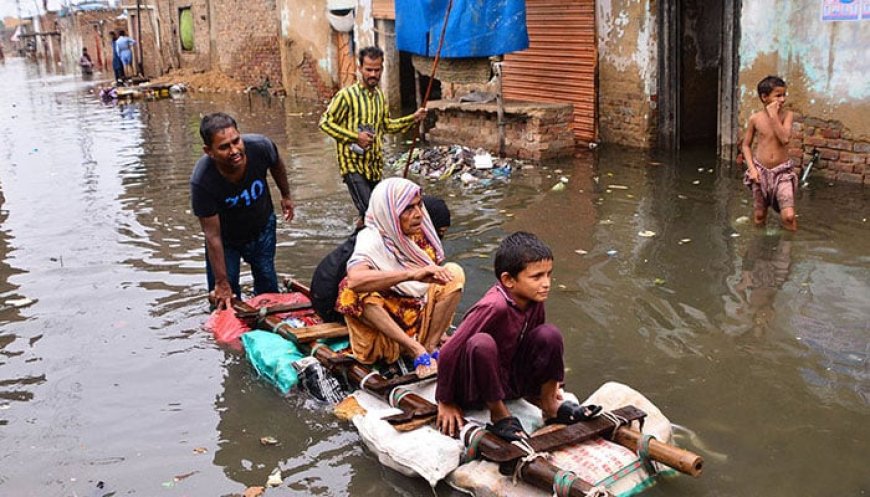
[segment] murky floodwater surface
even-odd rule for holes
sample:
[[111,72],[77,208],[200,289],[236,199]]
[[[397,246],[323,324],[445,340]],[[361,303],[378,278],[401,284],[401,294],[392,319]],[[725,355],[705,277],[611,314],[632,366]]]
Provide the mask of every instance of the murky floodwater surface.
[[[243,131],[264,133],[276,142],[287,164],[298,216],[291,225],[279,225],[278,267],[306,282],[319,259],[348,234],[354,212],[332,156],[332,142],[315,128],[318,115],[303,105],[235,96],[199,96],[124,105],[102,105],[88,90],[90,83],[52,73],[18,59],[8,59],[0,72],[0,313],[0,495],[227,495],[264,482],[274,467],[282,467],[285,484],[268,495],[432,495],[426,484],[382,468],[347,424],[301,394],[283,398],[254,377],[240,353],[219,347],[201,327],[206,317],[203,241],[196,220],[189,211],[187,178],[201,150],[197,130],[200,114],[220,110],[235,114]],[[505,232],[532,230],[553,246],[557,262],[547,316],[566,334],[567,387],[582,397],[608,379],[627,383],[647,395],[673,421],[693,431],[678,431],[680,443],[706,456],[706,470],[700,479],[681,477],[664,482],[646,494],[655,496],[740,495],[865,495],[870,489],[870,369],[870,251],[870,204],[865,190],[815,181],[798,198],[799,233],[784,234],[772,219],[766,230],[742,222],[751,212],[737,173],[707,152],[668,158],[604,147],[595,154],[516,173],[510,182],[464,190],[455,183],[427,183],[427,189],[447,198],[455,220],[445,244],[450,257],[465,268],[469,281],[460,311],[468,308],[492,284],[491,253]],[[564,192],[549,190],[563,175],[570,179]],[[261,446],[261,436],[276,436],[278,446]]]

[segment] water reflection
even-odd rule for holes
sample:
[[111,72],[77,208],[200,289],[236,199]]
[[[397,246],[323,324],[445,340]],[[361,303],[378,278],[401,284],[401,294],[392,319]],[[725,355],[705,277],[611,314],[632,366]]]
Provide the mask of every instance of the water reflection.
[[791,265],[791,240],[785,239],[780,233],[770,236],[762,232],[752,237],[742,263],[740,279],[734,288],[742,304],[734,311],[738,318],[745,317],[746,327],[743,331],[738,329],[737,333],[749,333],[759,337],[769,330],[775,315],[775,303],[778,292],[788,279]]

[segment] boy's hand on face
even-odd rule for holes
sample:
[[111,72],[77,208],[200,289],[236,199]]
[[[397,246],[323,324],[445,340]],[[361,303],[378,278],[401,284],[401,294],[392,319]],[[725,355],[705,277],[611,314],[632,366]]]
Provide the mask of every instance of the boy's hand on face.
[[767,104],[766,109],[769,116],[773,118],[777,118],[781,107],[781,103],[777,100],[775,100]]

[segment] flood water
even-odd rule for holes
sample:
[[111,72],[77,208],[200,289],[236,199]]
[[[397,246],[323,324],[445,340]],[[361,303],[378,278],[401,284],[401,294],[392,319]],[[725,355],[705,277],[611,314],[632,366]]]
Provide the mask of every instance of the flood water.
[[[297,103],[202,95],[125,105],[103,105],[76,76],[51,74],[18,58],[0,66],[0,267],[0,496],[170,495],[229,495],[263,483],[275,466],[283,470],[284,484],[266,495],[392,496],[433,495],[427,484],[382,468],[348,424],[336,420],[329,410],[297,393],[284,398],[253,376],[240,352],[220,347],[201,327],[206,318],[203,238],[189,207],[187,179],[202,149],[196,128],[201,114],[220,110],[235,114],[243,132],[260,132],[275,140],[287,164],[298,214],[292,224],[279,224],[279,271],[307,281],[316,263],[349,233],[354,211],[337,173],[331,140],[316,129],[318,114]],[[663,156],[603,146],[595,153],[516,173],[510,182],[463,190],[457,183],[427,183],[426,190],[448,198],[454,221],[445,245],[449,258],[464,266],[469,283],[459,311],[467,309],[492,284],[491,255],[504,234],[521,229],[536,232],[552,246],[557,260],[547,316],[566,334],[567,387],[582,398],[606,381],[622,381],[647,395],[670,419],[694,432],[679,442],[706,457],[704,475],[666,480],[645,496],[721,496],[866,495],[870,489],[870,250],[870,204],[866,190],[814,179],[798,198],[799,233],[782,233],[773,214],[766,230],[739,221],[751,211],[737,173],[708,152]],[[565,191],[550,191],[561,175],[569,179]],[[260,446],[262,436],[276,436],[279,446]],[[437,495],[454,495],[441,485]]]

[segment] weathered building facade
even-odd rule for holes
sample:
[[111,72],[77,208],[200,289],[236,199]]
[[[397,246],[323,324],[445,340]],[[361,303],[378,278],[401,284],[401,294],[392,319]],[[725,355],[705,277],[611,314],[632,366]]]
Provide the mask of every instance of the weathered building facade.
[[785,79],[788,85],[788,106],[796,115],[789,152],[797,166],[806,165],[815,148],[822,157],[817,167],[826,178],[870,184],[868,157],[870,153],[870,121],[866,117],[870,103],[870,86],[867,82],[870,60],[863,54],[870,43],[870,7],[861,2],[798,0],[794,1],[732,0],[680,0],[672,3],[653,0],[600,0],[596,1],[598,46],[598,129],[602,141],[645,147],[677,148],[696,145],[715,146],[723,158],[733,159],[738,155],[743,126],[751,112],[761,109],[756,90],[757,81],[772,73]]

